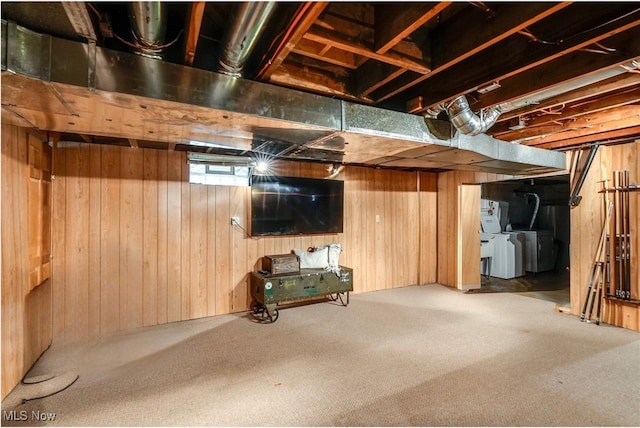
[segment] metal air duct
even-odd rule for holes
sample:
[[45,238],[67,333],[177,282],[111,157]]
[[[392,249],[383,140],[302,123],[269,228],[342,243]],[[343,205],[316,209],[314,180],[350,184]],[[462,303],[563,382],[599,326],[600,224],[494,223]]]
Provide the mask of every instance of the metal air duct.
[[276,2],[246,2],[238,5],[232,24],[225,34],[222,45],[219,61],[219,72],[236,77],[242,77],[242,73],[246,62],[248,58],[255,46],[268,21],[271,17],[276,7]]
[[167,23],[166,8],[164,4],[159,1],[153,1],[149,2],[133,2],[129,4],[129,17],[134,41],[138,51],[135,53],[155,59],[161,59],[161,52],[164,47]]
[[[206,144],[210,148],[221,147],[222,154],[242,154],[252,151],[280,159],[320,161],[374,167],[480,171],[514,175],[559,171],[566,167],[565,153],[499,141],[485,134],[473,136],[459,133],[444,140],[431,134],[420,116],[340,100],[182,65],[33,32],[12,22],[1,22],[2,51],[2,90],[3,118],[5,106],[9,117],[38,129],[81,134],[100,132],[94,125],[106,114],[93,111],[109,102],[114,115],[122,118],[122,125],[110,128],[109,137],[139,139],[193,146]],[[155,122],[166,123],[167,136],[153,133]],[[138,127],[140,121],[153,123],[148,131]],[[38,79],[52,90],[42,90],[41,85],[31,79]],[[159,108],[147,109],[150,98]],[[79,110],[72,106],[80,105],[96,107]],[[127,111],[133,111],[134,119],[126,118]],[[24,96],[36,92],[38,97]]]
[[463,95],[456,98],[448,104],[441,104],[428,110],[425,116],[425,123],[427,118],[437,118],[440,113],[444,111],[447,115],[450,121],[460,133],[474,136],[486,132],[490,127],[494,125],[501,113],[501,109],[498,107],[488,109],[481,112],[480,116],[476,115],[471,109],[465,96]]
[[526,194],[525,192],[525,197],[532,196],[535,200],[535,205],[531,220],[530,221],[528,230],[532,230],[534,224],[537,216],[540,204],[540,198],[538,194],[531,192],[527,192]]
[[477,116],[471,109],[465,96],[459,96],[450,103],[447,108],[447,112],[451,122],[461,133],[471,135],[477,135],[486,131],[496,122],[501,112],[499,108],[491,108],[481,113],[481,116]]

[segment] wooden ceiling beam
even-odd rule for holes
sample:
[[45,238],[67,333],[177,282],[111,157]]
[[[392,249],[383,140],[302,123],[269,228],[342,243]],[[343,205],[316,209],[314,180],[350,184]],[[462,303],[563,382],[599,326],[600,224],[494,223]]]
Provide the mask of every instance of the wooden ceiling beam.
[[[624,92],[582,103],[566,107],[557,114],[546,114],[534,117],[526,121],[527,128],[545,125],[551,123],[561,121],[566,121],[586,115],[593,115],[600,112],[608,112],[627,105],[640,102],[640,86]],[[514,139],[509,136],[515,133],[507,128],[503,131],[500,128],[492,130],[492,134],[495,138],[502,139]]]
[[[453,85],[448,75],[439,75],[422,83],[416,90],[423,95],[423,103],[425,109],[495,81],[500,81],[501,88],[479,96],[479,101],[471,106],[476,112],[482,108],[518,99],[524,95],[531,94],[614,64],[625,62],[640,55],[637,32],[628,30],[640,25],[640,19],[635,19],[623,27],[607,28],[611,31],[600,28],[604,33],[595,35],[591,32],[580,35],[563,44],[563,49],[548,45],[540,45],[537,49],[527,48],[529,41],[512,39],[489,49],[469,60],[450,68],[448,72],[458,77]],[[580,48],[604,40],[608,46],[617,49],[616,54],[606,55],[582,52]],[[510,57],[503,52],[526,52],[526,55]]]
[[402,68],[398,68],[394,66],[377,62],[371,61],[362,65],[355,73],[353,81],[355,90],[353,92],[359,96],[365,97],[377,89],[394,80],[407,71],[407,69]]
[[564,127],[559,126],[556,131],[548,135],[523,141],[523,144],[534,146],[565,140],[589,137],[593,138],[594,135],[607,132],[622,131],[622,135],[629,132],[624,128],[631,128],[640,126],[640,115],[637,114],[629,117],[624,117],[617,120],[611,120],[596,124],[588,124],[580,127],[577,122],[572,122],[570,126]]
[[309,32],[304,35],[305,39],[312,40],[319,43],[328,44],[336,48],[382,62],[394,65],[397,67],[404,68],[419,73],[428,73],[430,70],[430,66],[423,61],[394,51],[390,51],[383,55],[374,52],[371,48],[361,41],[325,29],[314,24]]
[[601,95],[610,92],[623,89],[640,84],[640,74],[634,73],[625,73],[604,80],[596,84],[583,87],[546,99],[537,104],[533,104],[514,110],[502,113],[498,121],[500,122],[523,116],[529,115],[541,110],[554,108],[558,106],[574,103],[581,100]]
[[[479,102],[472,107],[478,109],[506,102],[513,101],[530,94],[565,83],[577,78],[584,77],[602,71],[617,67],[640,56],[640,39],[636,31],[628,31],[606,39],[606,44],[616,48],[618,52],[614,55],[602,55],[575,50],[570,53],[555,60],[546,62],[534,68],[529,68],[506,79],[501,80],[502,87],[479,97]],[[640,24],[640,19],[636,24]]]
[[298,44],[292,51],[297,54],[350,69],[355,69],[358,67],[357,62],[357,56],[350,52],[333,50],[331,53],[328,53],[332,46],[318,43],[308,40],[301,40]]
[[436,17],[446,8],[451,5],[451,2],[440,2],[435,4],[431,3],[417,3],[413,4],[408,8],[406,4],[400,3],[384,3],[374,4],[374,21],[374,49],[376,53],[381,54],[385,53],[426,23]]
[[292,64],[288,62],[287,65],[272,73],[271,77],[271,81],[277,84],[322,94],[329,94],[356,101],[356,97],[349,93],[346,84],[346,79],[338,77],[322,68],[305,65]]
[[[533,124],[529,123],[522,129],[503,132],[490,132],[493,137],[501,140],[510,141],[526,139],[552,134],[556,134],[561,131],[564,132],[569,130],[584,129],[605,123],[618,121],[629,117],[636,116],[640,117],[640,106],[622,106],[577,117],[563,116],[551,116],[547,122],[540,124]],[[556,118],[554,124],[553,118]]]
[[630,128],[611,130],[611,131],[595,134],[545,143],[536,145],[537,148],[557,150],[580,146],[592,143],[604,143],[621,139],[625,139],[631,141],[640,139],[640,126],[635,126]]
[[296,46],[303,36],[309,29],[328,5],[328,2],[306,2],[299,13],[294,19],[282,42],[282,48],[276,51],[275,55],[259,73],[258,78],[265,80],[269,80],[271,76],[280,66]]
[[[491,25],[488,25],[486,14],[477,8],[473,9],[467,14],[460,14],[461,18],[453,19],[434,32],[432,36],[432,72],[428,75],[418,75],[406,74],[385,91],[373,94],[373,98],[380,102],[387,100],[417,85],[426,79],[448,69],[454,65],[504,40],[508,37],[564,8],[571,3],[567,2],[558,4],[548,3],[507,3],[500,5],[500,13],[491,19]],[[460,37],[462,34],[473,34],[475,37]]]
[[207,3],[203,1],[191,3],[191,10],[188,16],[187,31],[185,46],[185,52],[184,61],[186,65],[192,66],[194,61],[196,51],[199,38],[202,21],[206,4]]

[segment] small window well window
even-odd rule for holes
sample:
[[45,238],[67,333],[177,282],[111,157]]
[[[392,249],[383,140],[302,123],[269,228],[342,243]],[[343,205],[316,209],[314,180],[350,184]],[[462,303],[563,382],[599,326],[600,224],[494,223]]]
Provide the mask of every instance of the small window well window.
[[189,169],[189,182],[195,184],[216,185],[239,186],[249,186],[252,168],[250,165],[251,160],[247,158],[242,158],[230,156],[208,156],[201,154],[195,154],[189,153],[188,157]]

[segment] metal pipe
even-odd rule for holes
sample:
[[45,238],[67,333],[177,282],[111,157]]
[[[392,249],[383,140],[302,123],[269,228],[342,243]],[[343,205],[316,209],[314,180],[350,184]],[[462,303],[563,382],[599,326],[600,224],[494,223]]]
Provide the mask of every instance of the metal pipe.
[[437,118],[440,113],[444,111],[447,115],[450,121],[460,133],[474,136],[487,131],[490,127],[494,125],[501,113],[500,107],[495,107],[481,111],[480,116],[476,115],[471,109],[465,96],[463,95],[456,98],[448,104],[441,104],[427,110],[425,117],[425,123],[427,118]]
[[[580,173],[577,180],[576,184],[572,187],[570,196],[569,201],[569,205],[572,207],[578,206],[582,198],[579,194],[582,186],[584,183],[587,174],[589,170],[600,144],[596,144],[591,146],[589,154],[584,167]],[[574,178],[575,181],[575,175]]]
[[222,43],[221,54],[219,60],[219,72],[236,77],[241,77],[246,62],[249,56],[255,47],[260,35],[264,30],[276,7],[277,2],[246,2],[238,5],[236,11],[232,24],[226,32]]
[[129,3],[129,16],[132,34],[139,51],[135,52],[141,55],[157,59],[161,59],[161,52],[164,46],[167,24],[166,8],[164,4],[159,1],[152,1],[148,2],[133,2]]
[[450,103],[447,107],[447,112],[451,122],[462,134],[475,135],[483,133],[495,124],[501,112],[499,108],[491,108],[481,113],[481,116],[477,116],[471,109],[465,96],[459,96]]
[[533,225],[536,219],[538,213],[540,202],[540,198],[538,194],[532,192],[528,192],[524,194],[526,195],[524,196],[533,196],[536,202],[535,201],[535,206],[533,214],[529,224],[529,229],[527,230],[532,230]]

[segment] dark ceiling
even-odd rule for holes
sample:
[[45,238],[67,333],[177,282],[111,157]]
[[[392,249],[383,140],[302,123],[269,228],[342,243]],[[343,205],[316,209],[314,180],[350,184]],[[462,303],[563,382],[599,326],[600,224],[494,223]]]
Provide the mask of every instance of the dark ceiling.
[[[636,2],[407,2],[293,2],[273,3],[169,2],[153,13],[162,13],[162,34],[147,44],[132,36],[133,21],[129,2],[74,2],[72,7],[88,15],[97,46],[131,52],[155,49],[153,54],[169,62],[218,72],[228,39],[242,34],[243,61],[235,70],[241,77],[358,103],[447,120],[446,107],[458,96],[465,95],[473,111],[481,117],[491,108],[500,108],[500,117],[485,133],[499,139],[537,147],[563,150],[592,143],[620,143],[640,138],[640,4]],[[88,35],[69,24],[72,15],[63,3],[2,3],[2,16],[28,28],[59,37],[86,41]],[[256,9],[247,19],[247,8]],[[237,19],[244,12],[244,22]]]

